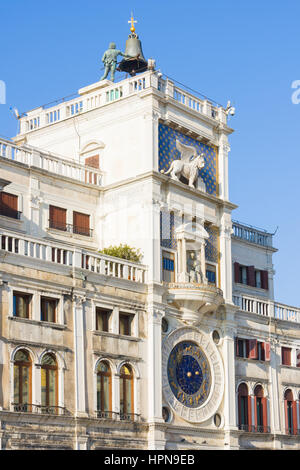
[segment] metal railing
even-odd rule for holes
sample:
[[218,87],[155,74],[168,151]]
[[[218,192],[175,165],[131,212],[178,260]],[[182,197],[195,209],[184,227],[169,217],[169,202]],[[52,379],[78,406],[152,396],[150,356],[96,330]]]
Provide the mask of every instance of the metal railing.
[[270,426],[263,425],[259,425],[255,426],[256,425],[243,424],[239,424],[238,427],[239,430],[252,433],[271,433]]
[[68,415],[72,414],[64,407],[56,406],[50,406],[31,404],[18,404],[14,403],[12,404],[13,410],[14,412],[25,413],[41,414],[54,415],[58,416],[59,415]]
[[288,435],[300,435],[300,429],[297,429],[291,428],[290,427],[285,429],[285,433]]
[[129,413],[124,413],[109,411],[98,411],[100,410],[96,411],[96,417],[99,419],[103,419],[114,420],[130,422],[139,422],[140,420],[140,416],[139,414]]
[[255,426],[247,424],[239,424],[238,427],[239,430],[247,432],[251,432],[251,433],[255,432]]
[[132,413],[120,413],[120,421],[135,422],[139,422],[140,420],[140,415]]
[[96,416],[99,420],[100,419],[117,420],[119,416],[119,413],[110,411],[98,411],[100,410],[96,411]]
[[73,226],[75,225],[69,224],[63,224],[49,220],[49,229],[53,229],[65,232],[91,237],[93,236],[93,230],[89,228],[85,227]]

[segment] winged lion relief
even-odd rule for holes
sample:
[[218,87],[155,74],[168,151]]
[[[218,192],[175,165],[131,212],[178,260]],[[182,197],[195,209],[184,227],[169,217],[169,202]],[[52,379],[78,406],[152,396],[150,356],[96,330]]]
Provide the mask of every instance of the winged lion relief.
[[204,153],[198,155],[195,147],[186,145],[181,143],[177,138],[176,141],[176,149],[180,152],[181,156],[181,160],[174,160],[171,165],[168,171],[161,170],[161,173],[167,175],[171,174],[171,178],[179,182],[182,176],[187,179],[190,187],[195,187],[198,180],[198,170],[202,169],[205,166]]

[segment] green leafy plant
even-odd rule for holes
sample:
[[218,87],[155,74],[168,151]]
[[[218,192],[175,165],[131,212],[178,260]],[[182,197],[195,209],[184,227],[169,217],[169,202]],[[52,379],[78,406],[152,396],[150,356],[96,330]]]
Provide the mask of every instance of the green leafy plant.
[[126,244],[121,244],[118,246],[110,246],[100,251],[100,253],[110,256],[116,257],[130,261],[135,262],[141,262],[143,255],[140,250],[141,249],[137,249],[133,248]]

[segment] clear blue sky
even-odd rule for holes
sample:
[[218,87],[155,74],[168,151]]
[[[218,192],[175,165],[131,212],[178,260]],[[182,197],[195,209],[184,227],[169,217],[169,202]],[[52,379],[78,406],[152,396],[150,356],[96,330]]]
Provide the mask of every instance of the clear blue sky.
[[300,305],[300,285],[298,275],[300,260],[299,248],[300,218],[299,214],[300,178],[299,140],[300,134],[300,105],[291,104],[292,82],[300,78],[299,30],[300,0],[273,1],[269,0],[213,0],[159,1],[127,0],[107,2],[99,0],[72,1],[66,0],[1,0],[0,80],[5,80],[7,87],[7,105],[0,105],[0,135],[14,136],[18,127],[8,111],[11,104],[24,111],[73,93],[83,86],[97,81],[100,77],[101,57],[109,42],[114,40],[119,48],[124,49],[128,31],[128,22],[132,9],[138,21],[137,31],[143,43],[144,56],[155,58],[162,72],[225,105],[230,98],[237,108],[236,116],[229,123],[236,131],[231,137],[230,170],[230,200],[240,206],[233,214],[234,219],[273,231],[279,226],[274,242],[279,251],[274,257],[275,271],[275,295],[277,300],[293,305]]

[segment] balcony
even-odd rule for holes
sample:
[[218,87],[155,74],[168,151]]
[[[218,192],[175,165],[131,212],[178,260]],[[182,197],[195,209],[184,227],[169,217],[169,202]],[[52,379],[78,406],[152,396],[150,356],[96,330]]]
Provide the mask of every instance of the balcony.
[[163,283],[168,289],[167,302],[173,304],[182,311],[182,320],[192,324],[197,324],[201,319],[203,314],[216,311],[218,307],[224,303],[224,299],[222,290],[214,286],[206,284],[184,283]]
[[[0,229],[0,250],[19,257],[19,263],[26,266],[26,260],[37,262],[35,261],[39,260],[53,265],[65,266],[70,272],[70,268],[78,269],[86,276],[90,273],[97,275],[103,275],[138,283],[147,283],[147,267],[141,264],[101,254],[95,251],[90,251],[67,245],[62,242],[57,242],[33,238],[33,237],[17,234],[9,230]],[[9,262],[7,257],[5,262]]]
[[273,234],[270,233],[262,229],[260,229],[235,221],[234,220],[232,225],[233,231],[233,237],[237,239],[243,240],[250,243],[260,245],[260,246],[272,248],[274,251],[278,251],[273,247]]
[[98,187],[103,185],[103,171],[83,165],[82,165],[66,158],[25,145],[21,146],[17,146],[8,140],[0,138],[0,161],[4,161],[13,162],[27,166],[29,168],[36,168],[40,170],[46,171],[59,177],[69,178],[78,182]]
[[167,99],[181,107],[189,110],[213,120],[226,124],[227,118],[225,110],[218,105],[214,104],[209,100],[203,96],[199,97],[189,91],[183,86],[178,87],[171,80],[167,79],[159,78],[155,72],[147,71],[138,77],[128,78],[112,84],[108,81],[97,82],[79,90],[78,94],[63,98],[29,111],[20,120],[20,135],[24,135],[28,133],[45,127],[52,126],[65,120],[128,98],[133,95],[141,94],[150,89],[162,95],[163,98]]
[[56,222],[50,221],[49,222],[49,229],[59,230],[59,231],[90,237],[94,236],[93,235],[93,230],[88,228],[89,227],[80,227],[69,224],[60,224]]
[[266,317],[274,318],[278,320],[282,320],[291,322],[300,323],[300,308],[289,306],[270,300],[265,300],[254,297],[247,296],[243,295],[233,295],[233,303],[240,308],[241,312],[247,312]]

